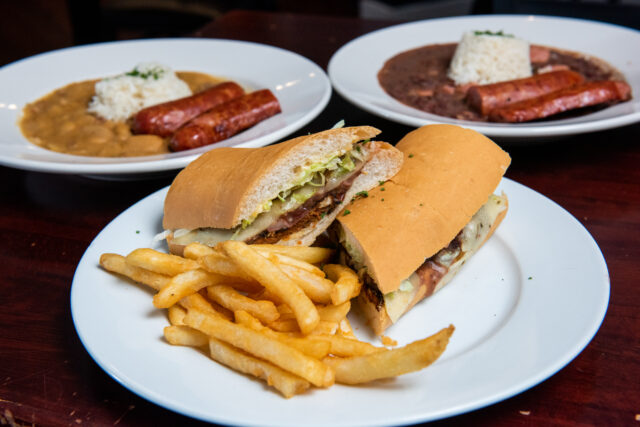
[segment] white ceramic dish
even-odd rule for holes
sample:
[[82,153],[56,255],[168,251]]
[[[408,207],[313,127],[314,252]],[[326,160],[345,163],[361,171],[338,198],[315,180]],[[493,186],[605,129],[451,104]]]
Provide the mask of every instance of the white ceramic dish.
[[[152,237],[161,230],[161,214],[166,188],[145,198],[121,214],[96,237],[80,261],[72,284],[71,297],[72,316],[79,337],[94,360],[118,382],[146,399],[177,412],[200,419],[223,424],[262,426],[372,426],[416,423],[456,415],[500,401],[538,384],[565,366],[586,346],[600,326],[608,306],[609,282],[606,264],[596,243],[579,222],[559,206],[534,191],[505,178],[499,188],[509,194],[510,211],[492,239],[469,261],[454,280],[440,292],[422,302],[387,332],[401,344],[429,335],[450,324],[457,326],[448,348],[439,360],[427,369],[392,380],[359,387],[335,386],[328,390],[316,389],[288,400],[281,397],[260,382],[222,367],[197,350],[169,345],[162,338],[163,328],[168,324],[165,313],[153,308],[151,291],[101,270],[98,265],[100,254],[107,252],[126,254],[135,248],[153,246]],[[364,339],[372,339],[363,325],[352,319],[357,334]]]
[[[153,39],[147,40],[116,42],[75,47],[34,56],[5,66],[0,72],[0,165],[36,171],[118,177],[181,169],[205,151],[221,146],[257,147],[276,142],[306,125],[324,109],[331,95],[331,86],[325,72],[313,62],[293,52],[270,46],[240,41],[211,39]],[[160,62],[176,70],[197,71],[228,78],[252,90],[267,88],[272,90],[281,104],[282,112],[235,136],[217,144],[177,153],[129,158],[104,158],[77,156],[58,153],[38,147],[25,139],[17,124],[24,105],[37,99],[56,89],[72,82],[105,77],[121,73],[133,68],[138,63],[151,61]]]
[[[629,28],[591,21],[554,17],[518,15],[480,15],[474,16],[436,19],[398,25],[373,32],[353,40],[342,47],[333,55],[328,68],[330,78],[335,90],[351,102],[372,113],[390,120],[415,127],[433,123],[451,123],[474,129],[489,136],[528,141],[602,130],[622,126],[640,121],[640,61],[636,58],[640,48],[640,32]],[[513,124],[483,123],[453,119],[426,113],[402,104],[383,91],[377,80],[377,74],[387,60],[401,52],[429,44],[458,42],[464,32],[474,30],[504,31],[536,44],[545,45],[592,55],[609,62],[624,74],[632,88],[634,99],[584,116],[534,123]]]

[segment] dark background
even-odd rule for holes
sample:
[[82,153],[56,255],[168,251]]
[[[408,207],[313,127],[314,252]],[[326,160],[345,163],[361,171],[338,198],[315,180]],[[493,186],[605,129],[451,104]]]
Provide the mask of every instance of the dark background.
[[309,1],[287,0],[246,0],[232,1],[208,0],[1,0],[0,5],[0,66],[42,52],[75,45],[114,40],[145,38],[185,36],[232,9],[243,9],[357,17],[382,20],[403,21],[472,14],[509,13],[539,14],[578,17],[610,22],[640,29],[640,0],[437,0],[417,1],[395,0],[323,0]]

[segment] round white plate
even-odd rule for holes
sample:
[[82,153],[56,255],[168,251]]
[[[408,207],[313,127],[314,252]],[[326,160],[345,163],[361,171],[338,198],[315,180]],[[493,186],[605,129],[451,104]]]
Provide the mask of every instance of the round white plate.
[[[212,361],[203,353],[191,348],[171,346],[163,340],[163,329],[168,323],[165,312],[152,307],[152,291],[101,270],[98,264],[100,254],[107,252],[126,254],[138,247],[153,247],[152,237],[161,230],[161,217],[166,188],[151,195],[129,208],[108,225],[89,246],[77,268],[71,290],[72,317],[79,337],[94,360],[118,382],[146,399],[177,412],[200,419],[224,424],[262,426],[372,426],[415,423],[456,415],[506,399],[541,382],[569,363],[589,342],[600,326],[608,306],[609,282],[606,264],[596,243],[576,219],[549,199],[511,180],[504,179],[498,189],[510,197],[510,211],[496,233],[445,288],[419,304],[386,333],[401,344],[432,334],[452,323],[456,329],[444,354],[431,366],[422,371],[360,387],[336,385],[329,389],[315,389],[287,400],[259,381],[236,373]],[[365,327],[352,318],[358,337],[373,339]]]
[[[396,122],[417,127],[433,123],[451,123],[470,128],[489,136],[510,139],[541,139],[608,129],[640,121],[640,61],[636,58],[640,48],[640,32],[629,28],[591,21],[554,17],[518,15],[480,15],[429,20],[398,25],[373,32],[353,40],[342,47],[333,55],[328,68],[330,79],[336,91],[356,105],[374,114]],[[464,32],[474,30],[506,31],[532,43],[585,53],[605,60],[622,72],[631,86],[634,96],[632,100],[584,116],[533,123],[511,124],[488,123],[459,120],[422,112],[399,102],[386,93],[378,83],[377,74],[386,61],[398,53],[429,44],[458,42]]]
[[[0,70],[0,165],[45,172],[102,175],[144,174],[183,168],[202,153],[211,149],[224,146],[245,147],[260,147],[277,141],[306,125],[324,109],[331,95],[331,87],[325,72],[313,62],[295,53],[275,47],[242,41],[210,39],[188,39],[156,39],[105,43],[69,48],[38,55],[7,65]],[[176,153],[128,158],[106,158],[77,156],[58,153],[38,147],[25,139],[17,124],[25,105],[69,83],[119,74],[131,69],[138,63],[151,61],[166,64],[175,70],[196,71],[231,79],[252,90],[268,88],[275,94],[281,104],[282,112],[235,136],[217,144]]]

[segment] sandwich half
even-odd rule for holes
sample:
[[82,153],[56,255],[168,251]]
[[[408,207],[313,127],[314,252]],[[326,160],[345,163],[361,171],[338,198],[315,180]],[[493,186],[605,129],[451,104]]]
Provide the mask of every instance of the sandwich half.
[[510,162],[510,156],[489,139],[474,131],[451,125],[429,125],[418,129],[405,136],[396,146],[405,155],[402,170],[389,181],[368,192],[368,197],[360,197],[347,207],[349,215],[340,214],[331,232],[340,241],[342,261],[358,271],[364,284],[357,302],[375,333],[380,335],[418,302],[437,291],[450,281],[467,259],[474,254],[492,234],[507,212],[508,204],[506,196],[493,194]]
[[185,246],[194,241],[212,246],[224,240],[238,240],[250,243],[274,243],[288,245],[311,245],[319,234],[325,231],[345,205],[360,192],[368,190],[397,173],[403,161],[402,153],[389,144],[371,140],[381,131],[368,126],[333,129],[292,139],[278,144],[260,148],[221,148],[209,151],[191,163],[176,176],[165,199],[163,225],[170,251],[180,254]]

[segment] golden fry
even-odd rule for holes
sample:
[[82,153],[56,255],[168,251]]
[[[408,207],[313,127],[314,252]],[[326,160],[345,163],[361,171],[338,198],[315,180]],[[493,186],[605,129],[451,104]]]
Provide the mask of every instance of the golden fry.
[[338,329],[337,333],[342,336],[349,338],[354,339],[356,338],[355,334],[351,326],[350,322],[348,318],[344,318],[339,322]]
[[158,291],[168,284],[171,278],[168,276],[157,273],[138,267],[129,264],[124,256],[116,254],[106,253],[101,255],[100,260],[102,267],[111,272],[117,273],[127,277],[135,281],[146,285]]
[[322,278],[325,278],[325,273],[319,268],[312,264],[285,255],[267,251],[262,251],[258,248],[256,251],[269,260],[278,265],[285,265],[293,267],[307,272]]
[[360,356],[375,353],[382,351],[386,351],[387,349],[383,347],[377,347],[369,343],[337,335],[315,335],[307,337],[309,340],[329,342],[330,348],[329,352],[335,356],[345,357]]
[[331,293],[332,304],[337,305],[343,303],[357,296],[360,292],[362,285],[356,273],[349,268],[338,264],[326,264],[323,268],[328,277],[336,283]]
[[310,357],[278,340],[244,326],[226,320],[218,316],[209,315],[196,309],[188,310],[184,320],[187,325],[199,330],[209,336],[228,343],[257,357],[268,361],[307,380],[318,387],[328,387],[334,384],[334,373],[329,367],[318,360]]
[[231,311],[244,310],[256,317],[263,323],[269,323],[278,319],[280,315],[274,303],[270,301],[262,300],[255,300],[247,297],[239,293],[230,286],[222,285],[207,286],[207,294],[209,298]]
[[183,319],[186,314],[186,310],[182,307],[176,304],[168,308],[168,315],[169,321],[171,325],[184,325]]
[[202,347],[208,345],[209,337],[201,332],[188,326],[180,325],[172,325],[164,328],[164,337],[170,344],[175,345],[198,347]]
[[183,255],[186,258],[190,259],[197,260],[207,255],[214,254],[215,250],[209,246],[196,242],[194,242],[189,244],[184,248]]
[[[228,320],[232,320],[232,314],[228,310],[223,307],[221,307],[216,304],[206,300],[200,293],[196,293],[189,295],[180,300],[179,304],[183,307],[188,310],[193,309],[197,309],[206,313],[213,315],[221,316]],[[183,320],[184,323],[184,317]]]
[[300,260],[312,264],[318,264],[327,262],[330,258],[334,251],[332,249],[316,247],[293,246],[262,244],[250,245],[260,253],[267,252],[276,253]]
[[243,242],[233,241],[225,241],[222,246],[227,255],[245,271],[253,277],[270,292],[274,294],[285,303],[290,306],[296,317],[300,330],[304,333],[309,333],[317,326],[320,320],[317,310],[312,302],[294,281],[275,265]]
[[330,280],[319,276],[306,270],[301,269],[291,265],[285,264],[277,264],[279,268],[297,284],[312,301],[322,304],[329,304],[332,302],[331,295],[334,285]]
[[318,310],[321,320],[337,323],[346,318],[346,317],[350,310],[351,306],[350,300],[338,305],[331,305],[320,307],[318,307]]
[[209,344],[211,358],[226,366],[243,373],[252,375],[265,381],[281,393],[284,397],[288,398],[306,391],[310,386],[309,382],[274,365],[268,362],[258,359],[243,352],[224,342],[210,337]]
[[193,294],[206,287],[221,283],[226,279],[222,276],[211,273],[199,269],[184,272],[177,275],[172,278],[167,286],[163,287],[153,298],[153,304],[158,308],[168,308],[190,294]]
[[413,342],[403,347],[373,353],[365,355],[346,358],[325,358],[324,362],[334,369],[336,382],[347,384],[355,384],[364,383],[379,379],[393,377],[423,369],[432,363],[443,353],[454,330],[453,324],[450,326],[427,338]]
[[186,259],[182,257],[159,252],[155,250],[146,248],[133,250],[126,258],[128,263],[135,266],[143,268],[158,273],[170,276],[174,276],[187,271],[199,268],[198,264],[195,260]]

